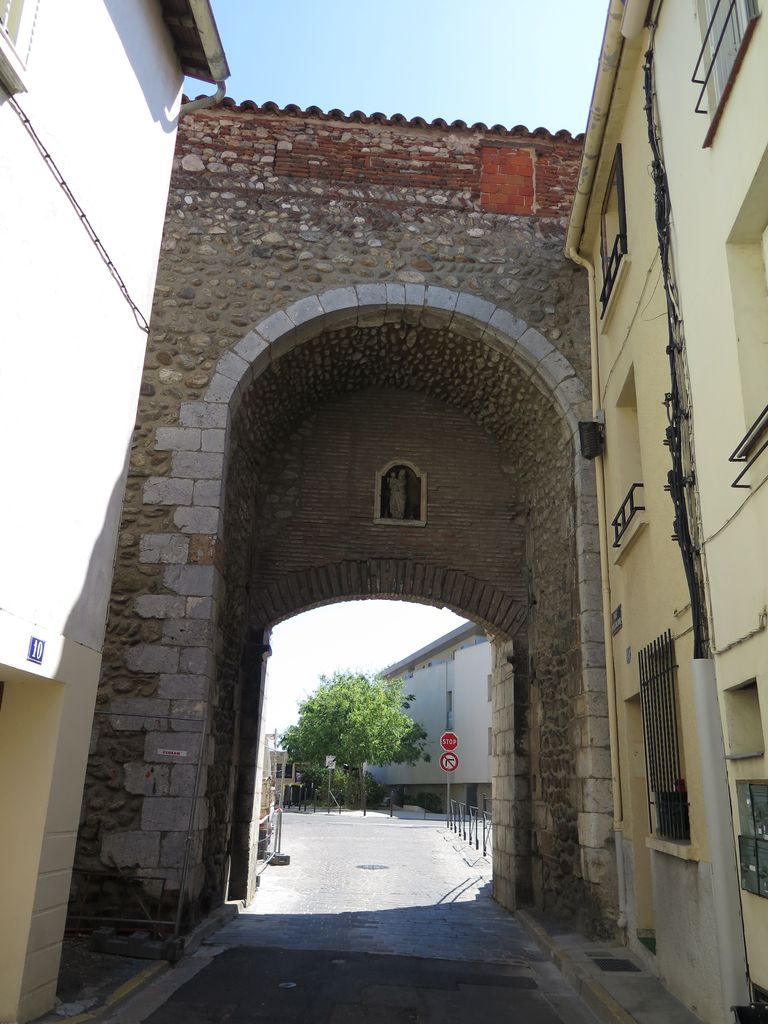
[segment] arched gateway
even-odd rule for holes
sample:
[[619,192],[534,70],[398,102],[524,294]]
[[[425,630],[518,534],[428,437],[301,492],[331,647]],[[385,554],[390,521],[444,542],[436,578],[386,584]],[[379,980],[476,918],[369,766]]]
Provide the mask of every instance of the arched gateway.
[[[116,870],[183,897],[182,916],[191,919],[229,895],[245,897],[253,893],[261,707],[269,631],[277,621],[313,607],[350,598],[388,597],[446,606],[484,625],[494,643],[494,863],[496,896],[509,907],[531,900],[605,924],[613,908],[610,796],[593,474],[576,445],[577,421],[589,417],[583,297],[559,253],[563,230],[558,210],[512,214],[467,191],[420,180],[403,196],[381,174],[362,196],[333,170],[299,174],[295,165],[254,175],[261,139],[285,155],[326,139],[365,151],[419,145],[430,160],[438,142],[483,175],[486,149],[537,166],[542,182],[563,153],[538,135],[499,133],[378,121],[345,133],[318,114],[244,108],[197,116],[183,137],[168,220],[121,542],[79,846],[81,870]],[[448,250],[465,271],[447,274]],[[520,318],[533,314],[541,332]],[[246,156],[241,134],[252,131]]]

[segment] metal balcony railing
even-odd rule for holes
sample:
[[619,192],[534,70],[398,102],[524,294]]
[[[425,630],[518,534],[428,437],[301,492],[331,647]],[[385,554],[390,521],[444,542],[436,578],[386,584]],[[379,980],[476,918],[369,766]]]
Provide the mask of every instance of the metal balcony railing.
[[768,446],[768,404],[749,428],[729,458],[730,463],[744,463],[743,468],[731,485],[731,487],[749,489],[751,485],[740,482]]
[[635,482],[631,486],[611,524],[614,530],[614,541],[612,546],[616,548],[620,547],[621,540],[635,515],[641,511],[645,511],[645,506],[637,503],[635,496],[637,490],[643,488],[642,482]]
[[709,90],[716,106],[720,103],[737,62],[750,25],[759,15],[756,0],[713,0],[710,17],[692,77],[692,83],[701,86],[695,109],[697,113],[708,113],[708,105],[702,105]]
[[622,259],[627,252],[627,235],[619,232],[616,236],[610,255],[603,268],[603,285],[600,293],[601,315],[604,315],[618,272]]

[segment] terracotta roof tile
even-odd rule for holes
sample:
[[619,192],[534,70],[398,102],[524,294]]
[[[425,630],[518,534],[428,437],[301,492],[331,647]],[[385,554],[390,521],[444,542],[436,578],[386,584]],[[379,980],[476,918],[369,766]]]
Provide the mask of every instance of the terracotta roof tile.
[[458,131],[464,130],[510,137],[524,137],[557,141],[583,141],[583,132],[575,135],[564,129],[554,132],[540,126],[531,131],[524,125],[519,124],[509,128],[497,123],[490,128],[482,122],[475,122],[471,126],[462,120],[454,120],[450,124],[441,117],[428,122],[419,116],[409,119],[399,113],[389,116],[377,111],[368,116],[358,109],[346,114],[336,107],[325,113],[320,107],[313,105],[304,109],[293,103],[281,108],[277,103],[270,101],[259,104],[250,99],[239,103],[227,96],[220,106],[231,110],[305,118],[314,118],[327,121],[339,121],[345,123],[392,125]]

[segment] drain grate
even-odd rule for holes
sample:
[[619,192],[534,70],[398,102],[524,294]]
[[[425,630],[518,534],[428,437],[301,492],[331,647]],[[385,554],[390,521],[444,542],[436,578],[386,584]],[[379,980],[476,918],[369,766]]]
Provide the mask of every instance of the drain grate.
[[596,966],[603,971],[610,972],[641,972],[639,968],[627,959],[601,956],[599,957],[593,956],[592,959]]
[[361,865],[357,865],[357,868],[363,870],[385,870],[389,867],[385,865],[375,864],[363,864]]

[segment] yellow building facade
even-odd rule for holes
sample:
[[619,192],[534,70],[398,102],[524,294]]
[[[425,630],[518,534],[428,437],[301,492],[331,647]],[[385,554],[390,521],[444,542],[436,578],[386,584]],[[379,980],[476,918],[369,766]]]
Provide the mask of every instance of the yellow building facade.
[[764,740],[768,723],[768,561],[766,554],[768,447],[768,233],[768,25],[753,0],[681,2],[614,1],[609,8],[568,241],[569,254],[590,274],[594,421],[584,426],[583,453],[596,458],[611,716],[614,807],[621,910],[627,941],[680,999],[706,1021],[731,1021],[730,1006],[768,998],[768,768]]

